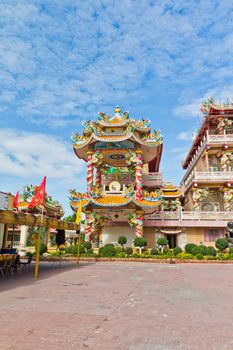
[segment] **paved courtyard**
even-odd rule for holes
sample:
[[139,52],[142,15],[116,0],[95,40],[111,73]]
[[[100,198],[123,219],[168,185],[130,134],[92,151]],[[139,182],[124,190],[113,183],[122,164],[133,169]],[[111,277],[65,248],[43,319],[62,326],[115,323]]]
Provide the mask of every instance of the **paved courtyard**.
[[100,262],[98,263],[82,263],[78,269],[72,262],[62,266],[53,266],[47,263],[41,264],[40,279],[35,283],[32,278],[32,274],[0,280],[0,332],[1,336],[0,349],[8,350],[73,349],[93,349],[97,350],[126,349],[142,350],[211,349],[222,350],[233,349],[233,265],[203,265],[181,264],[177,265],[142,263],[130,263],[116,262],[112,263]]

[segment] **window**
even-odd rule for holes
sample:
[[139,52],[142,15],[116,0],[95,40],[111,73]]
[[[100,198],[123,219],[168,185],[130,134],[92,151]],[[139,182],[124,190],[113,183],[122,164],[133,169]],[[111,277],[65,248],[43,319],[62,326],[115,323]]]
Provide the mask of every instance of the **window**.
[[204,241],[207,242],[213,242],[217,240],[219,238],[223,238],[224,236],[224,230],[222,229],[208,229],[204,231]]

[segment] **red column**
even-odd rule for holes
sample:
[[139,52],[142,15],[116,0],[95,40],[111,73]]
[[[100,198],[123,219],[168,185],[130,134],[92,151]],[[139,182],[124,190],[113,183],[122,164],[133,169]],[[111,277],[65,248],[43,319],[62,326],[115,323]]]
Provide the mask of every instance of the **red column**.
[[101,170],[99,166],[96,168],[96,186],[99,188],[101,188]]
[[87,160],[87,197],[89,197],[89,192],[91,192],[93,183],[93,165],[92,156],[93,152],[89,151],[88,153],[87,151],[87,157],[88,155]]

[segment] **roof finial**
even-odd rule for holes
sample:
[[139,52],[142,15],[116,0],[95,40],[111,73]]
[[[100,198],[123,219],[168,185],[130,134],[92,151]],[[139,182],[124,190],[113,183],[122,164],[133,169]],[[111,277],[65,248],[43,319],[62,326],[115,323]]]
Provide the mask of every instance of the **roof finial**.
[[116,106],[115,111],[116,114],[120,114],[121,112],[121,110],[119,106]]

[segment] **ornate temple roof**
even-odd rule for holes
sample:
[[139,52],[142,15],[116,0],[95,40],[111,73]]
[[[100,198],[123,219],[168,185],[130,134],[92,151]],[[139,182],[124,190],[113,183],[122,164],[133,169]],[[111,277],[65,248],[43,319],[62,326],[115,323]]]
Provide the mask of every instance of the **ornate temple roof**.
[[176,198],[182,196],[182,192],[179,188],[175,186],[170,183],[167,183],[162,189],[162,197],[165,198]]
[[[71,138],[73,142],[73,148],[77,156],[81,159],[87,160],[87,151],[91,149],[94,150],[100,150],[104,153],[112,149],[114,154],[119,153],[123,153],[119,150],[137,149],[135,148],[141,149],[144,155],[143,162],[146,163],[151,161],[156,158],[158,159],[157,166],[158,168],[162,150],[163,137],[161,136],[160,131],[151,132],[149,119],[136,120],[130,117],[128,112],[121,113],[120,107],[116,107],[114,116],[112,117],[103,113],[99,113],[98,121],[87,121],[82,124],[84,129],[82,136],[78,133],[74,133]],[[115,165],[111,161],[109,157],[107,157],[104,162],[110,165]],[[124,166],[123,162],[118,166]],[[124,154],[122,158],[124,160]]]
[[210,97],[208,99],[203,102],[200,108],[204,116],[220,114],[224,115],[224,116],[228,114],[227,112],[231,112],[232,115],[233,113],[233,99],[231,99],[231,101],[227,103],[221,103],[223,102],[217,103],[215,102],[214,98]]
[[[23,191],[19,193],[18,209],[21,211],[27,211],[29,210],[29,212],[34,211],[32,212],[36,211],[40,213],[42,210],[42,206],[38,205],[35,209],[28,209],[28,206],[32,199],[35,193],[37,187],[32,185],[28,185],[24,186]],[[45,215],[52,217],[61,217],[64,215],[64,211],[62,207],[57,200],[53,200],[52,196],[48,196],[46,192],[45,199]]]
[[70,202],[71,208],[76,212],[79,205],[80,199],[82,202],[82,208],[85,210],[88,206],[93,205],[97,207],[121,207],[128,206],[144,208],[155,208],[159,206],[161,202],[159,195],[156,199],[154,198],[145,198],[141,201],[136,200],[134,195],[133,195],[128,198],[121,195],[104,195],[97,197],[95,197],[91,196],[90,198],[86,198],[86,196],[82,194],[74,192],[74,190],[72,190],[72,194],[73,193],[70,197]]

